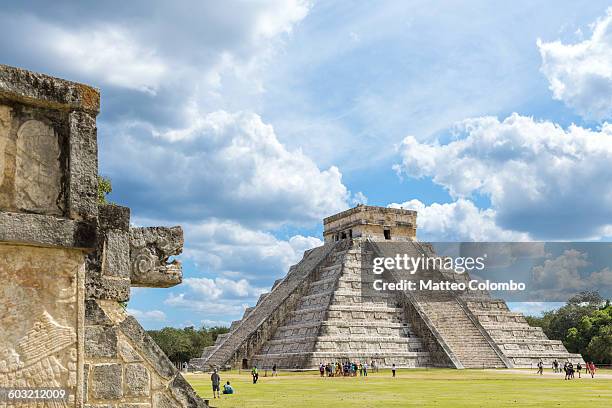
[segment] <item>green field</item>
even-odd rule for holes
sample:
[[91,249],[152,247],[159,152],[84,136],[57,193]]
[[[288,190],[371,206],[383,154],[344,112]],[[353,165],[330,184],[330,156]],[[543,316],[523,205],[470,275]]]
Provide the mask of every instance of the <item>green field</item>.
[[601,370],[597,374],[604,374],[595,379],[587,378],[564,381],[562,375],[540,377],[528,370],[517,373],[483,370],[412,369],[399,371],[395,379],[391,378],[390,372],[385,370],[367,377],[337,378],[319,378],[318,372],[294,373],[282,373],[277,377],[267,377],[261,372],[258,384],[252,385],[249,373],[221,372],[222,385],[229,379],[237,393],[213,401],[209,374],[189,374],[185,376],[202,398],[211,399],[210,404],[216,407],[281,407],[285,408],[318,407],[402,407],[410,406],[429,407],[555,407],[559,406],[596,407],[612,407],[612,376],[609,371]]

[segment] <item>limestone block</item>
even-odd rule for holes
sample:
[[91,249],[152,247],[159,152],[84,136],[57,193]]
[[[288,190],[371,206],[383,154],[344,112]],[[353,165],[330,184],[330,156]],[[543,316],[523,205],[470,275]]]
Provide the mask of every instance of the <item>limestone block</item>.
[[[58,137],[54,130],[50,125],[38,120],[28,120],[18,128],[16,142],[15,173],[14,187],[15,191],[15,207],[24,211],[37,213],[61,215],[63,211],[63,204],[61,200],[61,182],[62,172],[60,168],[60,147]],[[0,156],[5,155],[0,150]]]
[[90,379],[91,385],[91,396],[96,399],[109,400],[114,400],[119,399],[123,396],[122,383],[122,369],[121,364],[97,364],[92,367]]
[[69,132],[69,146],[70,168],[68,180],[69,187],[68,206],[70,218],[76,219],[95,220],[98,213],[97,146],[97,132],[95,114],[82,111],[74,111],[69,114],[68,120]]
[[117,230],[125,232],[129,232],[130,224],[130,208],[112,204],[106,204],[99,207],[99,211],[98,224],[101,230],[106,231],[113,230]]
[[24,243],[31,243],[37,245],[58,247],[79,248],[94,248],[96,239],[96,231],[95,226],[89,223],[35,214],[28,214],[0,211],[0,241]]
[[105,239],[103,251],[102,268],[102,274],[106,276],[112,276],[129,278],[130,270],[130,258],[129,233],[117,230],[110,230],[105,233]]
[[85,326],[85,356],[89,358],[115,358],[117,355],[117,334],[114,327],[96,326]]
[[134,349],[129,343],[128,341],[121,336],[118,341],[118,348],[119,354],[124,362],[128,363],[135,362],[140,362],[144,360],[141,357]]
[[77,339],[82,333],[82,307],[77,301],[82,288],[85,258],[81,251],[68,249],[31,247],[0,244],[0,275],[3,281],[0,291],[0,384],[6,387],[17,386],[43,387],[69,387],[73,396],[83,380],[78,378],[78,364],[82,363]]
[[124,376],[125,396],[148,396],[150,393],[150,378],[149,373],[144,365],[137,363],[132,364],[128,364],[124,366]]

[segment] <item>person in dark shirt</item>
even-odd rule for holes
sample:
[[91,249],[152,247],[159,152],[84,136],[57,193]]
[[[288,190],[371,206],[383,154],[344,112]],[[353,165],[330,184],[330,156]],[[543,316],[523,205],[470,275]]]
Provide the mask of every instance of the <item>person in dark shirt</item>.
[[218,373],[216,368],[212,373],[211,378],[213,393],[213,398],[220,398],[220,377]]

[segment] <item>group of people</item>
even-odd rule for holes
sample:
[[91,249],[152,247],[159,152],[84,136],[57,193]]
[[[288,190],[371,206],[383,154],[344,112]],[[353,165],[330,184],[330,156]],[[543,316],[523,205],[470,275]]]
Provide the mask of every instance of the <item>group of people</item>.
[[370,369],[374,372],[378,372],[378,368],[374,360],[369,366],[367,362],[361,363],[347,361],[343,362],[337,361],[339,362],[323,363],[319,363],[319,372],[321,377],[346,377],[367,376]]
[[[570,361],[564,362],[562,369],[560,362],[555,359],[552,363],[552,368],[554,373],[559,373],[563,372],[565,375],[565,380],[569,380],[573,379],[576,372],[578,373],[578,377],[581,378],[581,373],[583,368],[582,363],[578,362],[575,367]],[[594,378],[596,367],[592,361],[585,363],[585,367],[586,373],[591,375],[592,378]],[[543,375],[544,364],[541,359],[538,363],[538,374]]]
[[[213,393],[213,398],[220,398],[220,386],[221,378],[216,368],[212,373],[211,378]],[[234,394],[234,390],[229,381],[224,384],[222,394]]]

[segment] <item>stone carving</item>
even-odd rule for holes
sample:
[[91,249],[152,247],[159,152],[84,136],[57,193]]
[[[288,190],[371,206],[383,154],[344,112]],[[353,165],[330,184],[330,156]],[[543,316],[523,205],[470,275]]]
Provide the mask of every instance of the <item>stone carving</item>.
[[178,260],[169,261],[169,257],[181,254],[183,246],[183,233],[180,227],[148,227],[144,228],[130,228],[130,240],[131,282],[133,286],[162,287],[170,287],[180,283],[182,279],[182,267]]
[[30,212],[61,215],[62,211],[60,199],[61,174],[59,157],[60,149],[57,135],[51,127],[37,120],[29,120],[21,124],[17,132],[15,176],[15,204],[17,208]]
[[4,281],[0,293],[0,382],[6,387],[14,386],[27,387],[64,387],[69,388],[73,398],[77,391],[77,371],[78,353],[77,332],[79,328],[79,314],[83,312],[77,301],[79,285],[82,285],[84,262],[81,252],[76,250],[26,247],[0,244],[0,275]]
[[[207,406],[135,319],[128,315],[121,302],[129,301],[131,265],[135,265],[134,282],[139,285],[167,287],[181,281],[181,263],[169,261],[169,257],[180,254],[183,244],[182,230],[178,227],[136,229],[130,235],[129,208],[112,205],[99,206],[97,200],[97,147],[95,118],[99,108],[99,92],[91,87],[27,71],[0,65],[0,279],[0,387],[54,387],[69,388],[69,399],[18,404],[24,408],[46,406],[79,408],[88,407],[176,407],[203,408]],[[130,259],[130,239],[134,242],[134,260]],[[14,404],[0,401],[0,408],[5,408]]]

